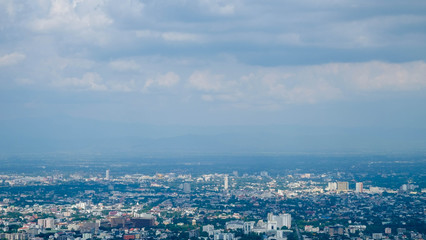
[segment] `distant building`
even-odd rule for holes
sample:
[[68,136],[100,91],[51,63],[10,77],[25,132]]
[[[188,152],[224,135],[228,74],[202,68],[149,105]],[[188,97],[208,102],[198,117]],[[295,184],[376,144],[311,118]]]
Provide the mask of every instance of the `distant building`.
[[290,214],[283,214],[279,215],[279,220],[280,218],[282,222],[282,226],[280,227],[285,226],[289,229],[291,228],[291,225],[292,219]]
[[389,228],[385,228],[385,234],[391,234],[392,233],[392,229],[388,227]]
[[105,176],[105,180],[110,180],[110,170],[108,170],[110,169],[106,170]]
[[[84,222],[79,224],[79,229],[81,233],[95,233],[95,231],[99,230],[99,228],[100,224],[95,222]],[[91,238],[90,236],[89,238]]]
[[271,213],[269,213],[267,217],[267,226],[266,224],[267,228],[265,228],[269,231],[273,230],[277,230],[278,226],[277,225],[277,216],[275,216]]
[[125,225],[125,219],[124,217],[114,216],[115,217],[110,217],[109,220],[112,228],[113,227],[124,227]]
[[213,239],[216,240],[233,240],[234,238],[234,233],[227,233],[219,232],[215,232],[214,237]]
[[378,187],[370,187],[369,192],[373,194],[380,194],[384,192],[384,190],[382,188]]
[[373,233],[372,236],[373,239],[382,239],[383,236],[382,233]]
[[329,227],[328,232],[330,236],[343,235],[344,233],[344,227],[340,225],[336,225],[336,226]]
[[195,229],[191,230],[187,233],[189,233],[189,238],[198,238],[199,236],[199,231],[200,233],[199,229]]
[[54,219],[52,218],[48,218],[44,219],[38,219],[38,220],[37,224],[42,228],[52,228],[50,229],[54,228]]
[[203,226],[202,230],[203,232],[207,232],[209,236],[213,235],[214,231],[214,226],[212,225],[207,225]]
[[186,182],[183,184],[183,191],[186,193],[190,193],[191,191],[191,187],[190,183]]
[[286,214],[274,215],[271,213],[269,213],[268,216],[267,229],[270,230],[278,230],[285,226],[286,227],[289,229],[291,228],[291,220],[292,222],[291,216],[290,214]]
[[133,225],[135,228],[139,228],[150,227],[155,225],[155,217],[151,215],[147,214],[145,215],[147,216],[135,218],[131,218],[130,221]]
[[337,191],[348,191],[349,189],[349,183],[347,182],[337,182]]
[[418,185],[410,184],[403,184],[400,188],[401,191],[410,191],[415,189],[418,188]]
[[251,232],[255,225],[255,222],[253,221],[249,221],[251,222],[244,222],[244,226],[243,228],[244,234],[249,234]]
[[226,229],[232,230],[243,229],[244,227],[244,223],[245,222],[241,221],[235,220],[237,221],[230,221],[226,223]]
[[136,239],[136,236],[133,234],[125,234],[123,237],[124,240],[131,240]]
[[31,239],[31,235],[27,233],[18,232],[20,233],[0,233],[0,239],[15,240],[23,240],[34,239],[36,238],[32,238]]
[[301,176],[299,177],[304,178],[310,178],[311,176],[311,174],[309,173],[304,173],[306,174],[301,174]]
[[228,178],[227,174],[224,178],[224,190],[227,191],[228,189]]
[[337,183],[335,182],[329,182],[328,185],[328,190],[331,191],[336,191],[337,189]]
[[361,182],[357,182],[356,185],[356,190],[354,190],[358,193],[362,193],[363,191],[363,183]]

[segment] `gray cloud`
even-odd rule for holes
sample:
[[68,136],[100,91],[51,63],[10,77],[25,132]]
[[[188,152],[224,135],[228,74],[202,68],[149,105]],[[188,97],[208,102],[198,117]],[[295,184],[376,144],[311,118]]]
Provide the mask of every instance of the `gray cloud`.
[[[118,1],[98,0],[41,0],[37,1],[5,0],[0,2],[0,90],[6,92],[12,89],[23,96],[28,91],[48,93],[52,95],[51,99],[43,98],[44,104],[57,101],[57,91],[90,100],[104,101],[103,94],[119,99],[122,106],[131,105],[142,111],[133,114],[145,115],[148,104],[159,117],[178,108],[183,115],[193,116],[192,108],[202,109],[201,113],[206,109],[238,109],[235,114],[262,109],[279,112],[291,106],[331,104],[338,104],[343,101],[360,102],[360,94],[367,99],[380,95],[395,101],[394,94],[419,94],[425,92],[426,30],[426,4],[422,1],[317,1],[311,0],[287,1],[197,0],[147,1],[129,0]],[[80,113],[78,107],[67,113],[77,115],[91,114],[107,118],[116,116],[107,112],[96,114],[90,107],[82,106]],[[110,102],[105,102],[101,109],[115,108]],[[75,98],[69,97],[67,104],[72,104]],[[32,100],[30,106],[38,106]]]

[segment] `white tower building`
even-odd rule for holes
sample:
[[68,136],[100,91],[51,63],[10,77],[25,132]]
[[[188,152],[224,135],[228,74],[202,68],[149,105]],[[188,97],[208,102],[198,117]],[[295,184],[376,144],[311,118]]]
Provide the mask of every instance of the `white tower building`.
[[356,192],[358,193],[362,193],[363,191],[363,183],[361,182],[357,182],[356,185]]
[[328,190],[331,191],[336,191],[337,189],[337,183],[335,182],[329,182],[328,185]]
[[291,220],[292,222],[291,215],[289,214],[282,214],[278,216],[280,217],[282,221],[282,225],[287,227],[289,230],[291,227]]

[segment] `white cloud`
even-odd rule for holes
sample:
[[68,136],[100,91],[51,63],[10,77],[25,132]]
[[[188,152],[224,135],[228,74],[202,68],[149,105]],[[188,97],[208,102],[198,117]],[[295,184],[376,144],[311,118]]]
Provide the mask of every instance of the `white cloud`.
[[140,38],[146,38],[161,39],[165,41],[176,42],[191,42],[200,41],[202,40],[201,36],[195,34],[180,32],[164,32],[148,30],[140,30],[136,31],[136,36]]
[[[182,92],[181,97],[194,94],[200,97],[203,101],[210,102],[218,101],[223,102],[230,102],[246,106],[276,106],[288,104],[313,104],[326,101],[333,101],[337,99],[351,98],[360,92],[368,92],[372,94],[376,92],[414,91],[426,89],[426,62],[395,63],[373,62],[363,63],[335,63],[305,66],[271,67],[252,67],[236,65],[232,69],[218,70],[197,70],[192,72],[187,80],[186,88],[179,88]],[[98,73],[92,72],[85,73],[81,78],[69,77],[57,77],[61,80],[52,82],[53,86],[64,89],[76,90],[129,92],[138,91],[146,92],[151,89],[159,92],[176,87],[180,83],[182,73],[172,71],[155,75],[145,78],[142,71],[126,73],[119,72],[103,80]],[[106,63],[120,70],[136,69],[142,66],[132,61],[120,61]],[[95,68],[102,73],[103,66],[101,65]],[[17,83],[22,85],[27,82],[21,81]]]
[[65,89],[74,90],[81,90],[100,91],[104,91],[108,90],[107,86],[104,84],[102,79],[100,75],[96,73],[92,72],[88,72],[83,75],[82,78],[67,78],[60,80],[56,80],[51,83],[54,87]]
[[323,101],[333,100],[341,97],[341,91],[337,86],[332,86],[329,82],[318,79],[306,78],[302,75],[306,68],[299,72],[299,70],[295,68],[292,69],[275,69],[263,70],[255,74],[250,74],[241,78],[245,83],[256,87],[251,89],[253,92],[248,96],[251,96],[252,100],[261,101],[270,105],[284,104],[299,104],[307,103],[311,104]]
[[254,72],[244,74],[237,78],[233,78],[226,74],[219,74],[206,71],[196,71],[189,77],[189,85],[198,91],[202,100],[209,102],[218,101],[238,102],[245,106],[249,105],[276,106],[284,104],[312,104],[325,101],[332,101],[337,99],[348,98],[357,92],[374,91],[414,91],[426,88],[426,63],[422,62],[396,63],[371,62],[363,63],[337,63],[307,66],[259,68],[251,68]]
[[361,90],[366,90],[370,91],[379,90],[405,91],[410,90],[417,90],[426,87],[426,62],[414,62],[398,64],[396,63],[370,62],[369,63],[351,64],[349,67],[347,63],[340,66],[342,75],[345,75],[350,78],[350,82],[356,87]]
[[163,75],[159,75],[157,78],[157,82],[159,86],[170,87],[174,86],[175,85],[179,82],[180,78],[178,75],[172,72],[169,72]]
[[100,27],[104,27],[113,23],[113,20],[107,16],[102,7],[106,2],[102,0],[80,1],[82,0],[51,0],[49,6],[49,12],[48,16],[35,19],[30,25],[33,30],[44,32],[54,30],[69,30],[78,31],[98,28]]
[[3,56],[0,57],[0,67],[3,66],[15,65],[16,64],[22,61],[26,58],[26,55],[21,53],[15,52],[13,53],[7,54]]
[[168,88],[175,86],[180,80],[180,76],[173,72],[167,72],[169,73],[157,75],[155,78],[150,78],[145,82],[144,89],[145,90],[153,86],[156,86]]
[[193,88],[204,91],[217,91],[221,90],[226,86],[221,82],[225,75],[211,74],[210,72],[206,71],[195,71],[189,78],[189,83]]

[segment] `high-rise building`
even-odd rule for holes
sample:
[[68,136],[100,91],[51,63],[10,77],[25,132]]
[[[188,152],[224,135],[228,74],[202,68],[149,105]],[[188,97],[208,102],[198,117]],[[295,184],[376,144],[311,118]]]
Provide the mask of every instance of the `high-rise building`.
[[244,234],[249,234],[251,232],[255,225],[255,222],[253,221],[249,221],[251,222],[244,222],[244,224],[243,228]]
[[267,217],[268,222],[267,227],[270,230],[278,230],[282,228],[284,226],[288,228],[289,230],[291,227],[291,216],[290,214],[286,214],[274,215],[271,213],[269,213]]
[[105,180],[110,180],[110,170],[108,169],[107,168],[105,176]]
[[337,191],[348,191],[349,189],[349,183],[347,182],[337,182]]
[[280,214],[279,217],[280,218],[282,222],[282,226],[286,226],[289,230],[291,227],[291,220],[292,222],[291,215],[289,214]]
[[354,190],[358,193],[362,193],[363,191],[363,183],[361,182],[357,182],[356,185],[356,190]]
[[227,174],[224,178],[224,190],[227,191],[228,189],[228,178]]
[[50,229],[54,228],[54,219],[52,218],[47,218],[45,219],[38,219],[38,225],[42,228],[52,228]]
[[337,189],[337,183],[335,182],[328,182],[328,190],[331,191],[336,191]]
[[183,191],[186,193],[190,193],[191,191],[191,187],[190,183],[186,182],[183,184]]

